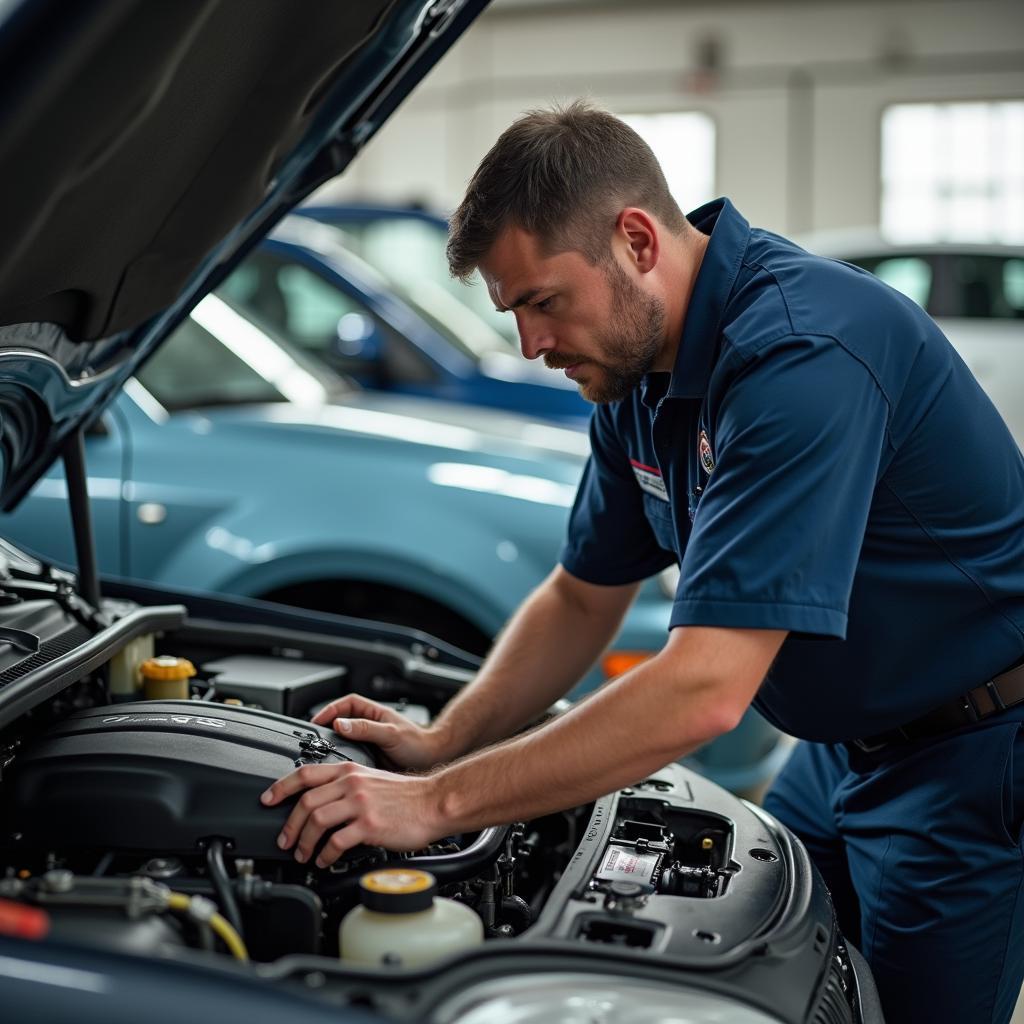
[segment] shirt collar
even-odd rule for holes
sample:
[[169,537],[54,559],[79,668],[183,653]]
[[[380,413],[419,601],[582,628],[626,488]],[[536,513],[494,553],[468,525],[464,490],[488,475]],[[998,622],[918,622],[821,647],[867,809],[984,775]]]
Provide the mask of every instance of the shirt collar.
[[728,199],[720,198],[704,205],[687,215],[687,220],[710,237],[686,311],[683,332],[667,393],[669,397],[700,398],[705,393],[717,351],[720,324],[749,240],[750,225]]

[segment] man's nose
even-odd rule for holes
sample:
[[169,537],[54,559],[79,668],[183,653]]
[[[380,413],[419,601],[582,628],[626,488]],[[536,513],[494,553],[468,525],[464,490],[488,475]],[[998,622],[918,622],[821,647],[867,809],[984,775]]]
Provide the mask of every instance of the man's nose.
[[522,314],[517,309],[516,314],[518,332],[520,337],[521,350],[525,358],[532,360],[538,358],[555,347],[555,340],[551,332],[546,325]]

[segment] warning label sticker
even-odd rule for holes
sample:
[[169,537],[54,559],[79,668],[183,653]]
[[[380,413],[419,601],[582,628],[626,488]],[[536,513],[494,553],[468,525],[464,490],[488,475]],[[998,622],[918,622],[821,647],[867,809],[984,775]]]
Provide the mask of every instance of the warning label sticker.
[[611,845],[606,852],[596,877],[603,881],[628,881],[648,885],[652,883],[653,876],[657,868],[659,855],[647,853],[638,853]]

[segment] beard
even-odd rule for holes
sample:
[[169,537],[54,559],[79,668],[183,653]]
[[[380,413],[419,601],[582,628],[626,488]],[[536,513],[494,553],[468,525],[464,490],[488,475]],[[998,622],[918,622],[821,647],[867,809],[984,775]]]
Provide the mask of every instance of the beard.
[[651,371],[663,342],[665,326],[664,304],[660,300],[648,296],[630,280],[616,261],[612,258],[605,273],[611,289],[611,316],[617,325],[595,335],[595,347],[601,356],[594,358],[573,358],[564,354],[545,356],[545,365],[555,370],[580,363],[583,371],[577,382],[583,397],[590,402],[601,404],[620,401],[628,397],[637,386],[644,375]]

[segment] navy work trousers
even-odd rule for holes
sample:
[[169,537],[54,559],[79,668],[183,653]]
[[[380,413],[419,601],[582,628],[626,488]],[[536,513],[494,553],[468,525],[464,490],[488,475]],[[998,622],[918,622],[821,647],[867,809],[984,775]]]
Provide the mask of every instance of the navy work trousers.
[[897,1024],[995,1024],[1010,1021],[1024,975],[1024,712],[1017,708],[966,730],[868,755],[840,744],[799,743],[766,797],[764,806],[802,839],[832,894],[842,931],[862,951],[872,968],[887,1021]]

